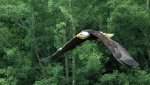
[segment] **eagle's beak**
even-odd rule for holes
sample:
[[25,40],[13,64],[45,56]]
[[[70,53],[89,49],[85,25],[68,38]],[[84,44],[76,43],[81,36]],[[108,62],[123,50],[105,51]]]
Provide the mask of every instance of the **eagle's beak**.
[[77,34],[76,37],[79,38],[80,36],[80,34]]
[[104,36],[108,38],[110,38],[114,36],[114,34],[107,33],[103,33]]

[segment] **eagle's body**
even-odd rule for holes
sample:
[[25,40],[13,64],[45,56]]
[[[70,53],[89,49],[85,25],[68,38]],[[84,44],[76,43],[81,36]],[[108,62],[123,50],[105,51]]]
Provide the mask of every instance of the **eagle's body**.
[[93,40],[97,39],[101,40],[108,49],[110,49],[113,55],[116,59],[116,60],[122,64],[125,63],[132,66],[137,66],[139,65],[130,55],[120,44],[111,39],[110,38],[115,34],[110,34],[96,31],[92,30],[84,30],[82,31],[75,36],[74,38],[69,41],[62,47],[57,50],[59,51],[57,51],[53,54],[51,56],[52,59],[54,59],[60,56],[66,52],[73,49],[78,45],[82,43],[87,40]]

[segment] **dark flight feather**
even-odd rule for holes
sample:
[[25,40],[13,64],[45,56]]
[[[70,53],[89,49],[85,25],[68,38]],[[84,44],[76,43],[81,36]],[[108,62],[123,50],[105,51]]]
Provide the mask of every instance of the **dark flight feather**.
[[52,59],[55,59],[63,54],[68,51],[73,49],[78,45],[84,42],[85,41],[87,40],[85,38],[84,40],[76,37],[73,38],[69,41],[62,47],[61,46],[62,49],[57,51],[53,54],[51,56]]
[[114,43],[116,46],[115,48],[114,48],[110,46],[108,47],[112,52],[113,56],[117,59],[118,62],[123,63],[123,62],[129,65],[134,66],[138,66],[139,65],[131,56],[125,49],[126,48],[123,48],[120,44],[116,42],[111,39],[109,40]]

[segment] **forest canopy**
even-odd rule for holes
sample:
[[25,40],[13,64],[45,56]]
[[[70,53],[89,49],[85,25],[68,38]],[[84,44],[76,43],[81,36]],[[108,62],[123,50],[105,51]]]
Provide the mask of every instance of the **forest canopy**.
[[[149,6],[150,2],[149,0],[0,0],[0,85],[66,85],[150,85],[150,20],[150,10]],[[54,61],[48,60],[42,63],[41,59],[48,57],[69,40],[82,30],[86,29],[90,29],[104,32],[109,33],[114,33],[114,37],[112,39],[118,42],[125,47],[135,60],[139,63],[139,67],[134,68],[127,65],[123,65],[117,62],[114,58],[109,50],[104,46],[96,40],[92,41],[87,41],[83,43],[75,49],[66,53],[56,60]]]

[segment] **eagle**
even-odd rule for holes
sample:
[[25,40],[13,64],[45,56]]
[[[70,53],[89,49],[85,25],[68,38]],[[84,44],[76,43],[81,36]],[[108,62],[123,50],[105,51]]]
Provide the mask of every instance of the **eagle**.
[[118,62],[122,64],[126,64],[132,66],[139,66],[139,65],[131,56],[125,49],[124,47],[123,47],[117,42],[111,39],[112,36],[113,38],[114,34],[109,33],[105,33],[89,29],[85,30],[83,30],[79,33],[73,38],[65,44],[54,53],[50,56],[47,58],[46,59],[50,58],[55,59],[63,54],[68,51],[72,50],[79,45],[84,42],[88,40],[97,40],[97,39],[103,42],[106,47],[111,51],[114,57]]

